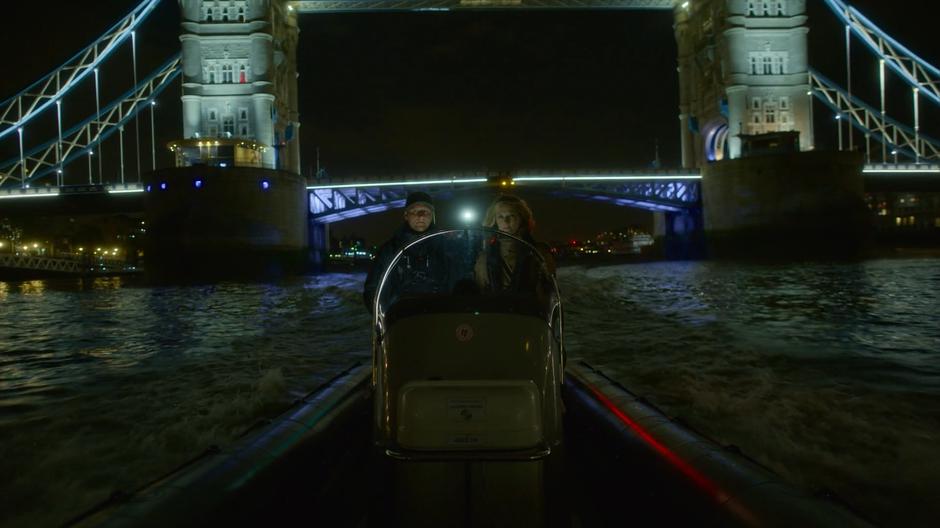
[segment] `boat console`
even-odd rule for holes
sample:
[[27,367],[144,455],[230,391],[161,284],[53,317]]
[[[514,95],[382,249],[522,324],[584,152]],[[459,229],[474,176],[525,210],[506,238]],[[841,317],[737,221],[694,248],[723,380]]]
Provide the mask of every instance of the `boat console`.
[[[512,518],[529,525],[545,516],[545,463],[561,449],[563,438],[561,392],[563,376],[561,301],[556,282],[538,248],[521,239],[480,228],[431,233],[402,249],[384,273],[375,297],[373,334],[374,400],[374,443],[380,455],[388,458],[389,475],[398,494],[395,508],[403,525],[434,525],[453,515],[486,516],[490,524],[507,525]],[[423,263],[420,271],[412,269],[416,262]]]

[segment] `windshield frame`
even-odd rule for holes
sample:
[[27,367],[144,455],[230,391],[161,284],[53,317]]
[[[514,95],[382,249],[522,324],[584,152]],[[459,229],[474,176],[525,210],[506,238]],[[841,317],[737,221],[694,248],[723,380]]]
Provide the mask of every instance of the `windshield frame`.
[[538,248],[528,241],[518,236],[503,232],[496,229],[484,227],[466,227],[460,228],[441,230],[423,235],[405,245],[397,251],[394,257],[383,271],[373,299],[373,319],[372,323],[374,345],[380,339],[384,329],[385,311],[382,306],[381,300],[383,290],[392,271],[400,261],[405,253],[412,247],[422,243],[426,243],[432,238],[463,233],[477,233],[492,236],[506,237],[524,245],[530,253],[536,255],[542,269],[546,271],[545,275],[550,279],[556,299],[549,311],[551,313],[558,309],[559,340],[563,343],[563,314],[561,293],[555,275],[548,272],[548,263]]

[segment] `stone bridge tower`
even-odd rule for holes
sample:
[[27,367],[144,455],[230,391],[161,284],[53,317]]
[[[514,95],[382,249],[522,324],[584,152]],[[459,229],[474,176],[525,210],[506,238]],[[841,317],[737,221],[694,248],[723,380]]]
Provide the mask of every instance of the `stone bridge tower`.
[[680,129],[684,168],[701,167],[710,161],[739,158],[742,153],[740,136],[777,132],[798,131],[800,150],[812,150],[814,146],[812,119],[812,97],[809,93],[805,0],[698,0],[682,3],[675,8],[675,34],[678,45],[680,97]]
[[180,0],[182,16],[183,120],[184,139],[231,140],[247,140],[256,145],[261,155],[261,167],[300,173],[299,124],[297,93],[296,50],[299,32],[295,14],[285,0]]

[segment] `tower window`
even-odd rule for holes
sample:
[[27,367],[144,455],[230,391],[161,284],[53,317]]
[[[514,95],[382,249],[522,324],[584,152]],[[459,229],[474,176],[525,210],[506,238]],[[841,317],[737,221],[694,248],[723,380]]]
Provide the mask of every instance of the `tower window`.
[[752,17],[761,16],[786,16],[786,0],[748,0],[747,5],[747,15]]
[[234,135],[235,131],[234,115],[227,115],[223,117],[222,132],[226,137],[230,137]]
[[229,63],[222,65],[222,83],[229,84],[234,83],[233,65]]
[[749,56],[750,74],[755,75],[780,75],[787,74],[788,66],[788,52],[783,52],[762,51],[764,52],[751,52]]
[[767,124],[775,124],[777,120],[776,121],[777,114],[776,108],[772,107],[773,106],[769,106],[764,108],[764,122]]

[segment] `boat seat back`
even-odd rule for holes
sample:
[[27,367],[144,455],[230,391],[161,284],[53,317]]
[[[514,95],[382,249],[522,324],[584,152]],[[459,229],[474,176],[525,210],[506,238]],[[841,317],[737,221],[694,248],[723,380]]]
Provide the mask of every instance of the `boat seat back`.
[[397,437],[399,445],[405,449],[424,450],[509,450],[535,448],[543,443],[541,399],[537,386],[532,380],[462,380],[458,381],[415,381],[407,383],[401,389],[398,404],[398,418]]
[[561,368],[557,342],[548,323],[539,317],[507,313],[464,312],[416,315],[398,320],[388,328],[380,345],[383,349],[376,412],[376,426],[382,445],[410,450],[517,450],[549,445],[562,436],[559,401]]

